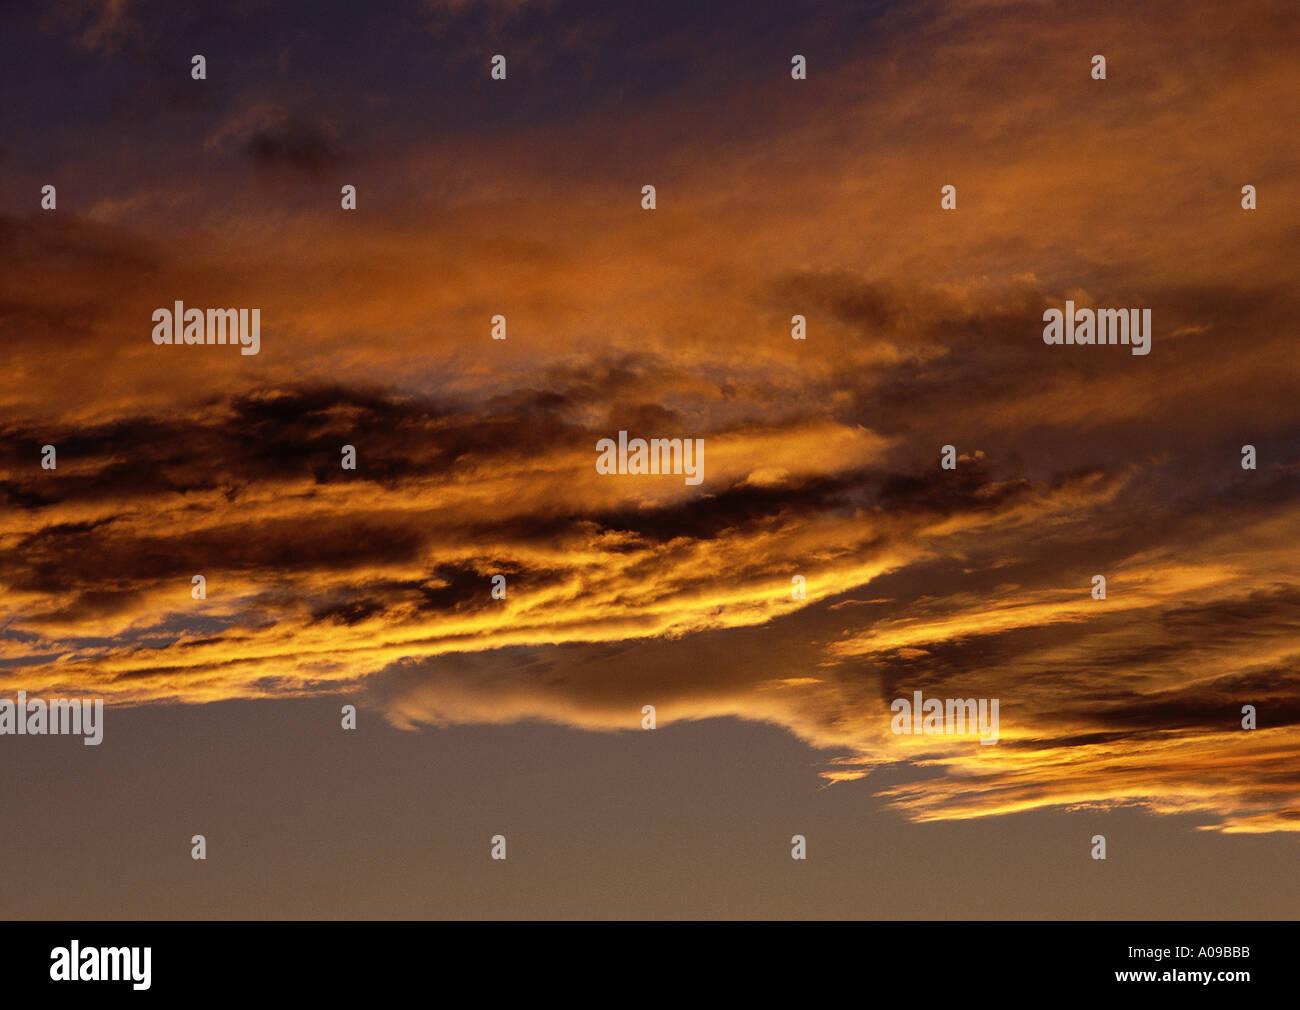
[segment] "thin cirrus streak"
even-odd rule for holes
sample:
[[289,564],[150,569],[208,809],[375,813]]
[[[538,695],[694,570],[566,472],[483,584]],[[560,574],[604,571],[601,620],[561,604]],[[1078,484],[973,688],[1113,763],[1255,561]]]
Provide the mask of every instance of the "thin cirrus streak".
[[[330,118],[270,85],[210,91],[201,125],[156,148],[176,109],[102,137],[98,167],[67,168],[88,190],[48,219],[19,208],[0,217],[0,295],[8,368],[1,380],[0,691],[99,692],[118,705],[344,693],[367,698],[400,727],[538,719],[600,732],[636,728],[643,703],[670,722],[729,716],[781,725],[823,752],[828,783],[903,761],[935,773],[882,794],[915,820],[986,816],[1040,807],[1137,804],[1159,813],[1194,813],[1221,832],[1291,831],[1300,825],[1296,445],[1294,140],[1282,109],[1296,86],[1296,30],[1268,5],[1245,5],[1230,48],[1201,51],[1202,24],[1178,5],[1153,5],[1152,31],[1108,46],[1116,72],[1099,93],[1071,62],[1076,40],[1121,32],[1119,15],[1038,15],[1036,50],[1025,58],[1020,14],[974,4],[884,10],[873,24],[891,59],[840,57],[811,78],[814,107],[777,73],[718,117],[700,80],[528,124],[451,122],[436,140],[382,87],[338,89]],[[156,347],[148,339],[150,311],[175,301],[262,308],[262,352],[251,361],[218,348]],[[1064,303],[1153,307],[1153,353],[1042,344],[1041,312]],[[597,475],[594,444],[620,430],[705,439],[704,481]],[[1000,742],[892,734],[889,704],[913,693],[1002,700]],[[142,30],[127,8],[81,33],[81,46],[107,60]],[[357,214],[339,211],[334,179],[359,184]],[[641,183],[658,180],[661,205],[651,216],[636,205]],[[138,175],[137,149],[156,149],[165,170]],[[1239,209],[1243,182],[1261,185],[1260,211]],[[957,185],[958,211],[939,212],[939,186]],[[789,340],[792,313],[809,319],[808,341]],[[488,320],[508,315],[509,339],[491,341]],[[962,453],[956,472],[937,466],[945,443]],[[1258,446],[1259,470],[1239,468],[1244,443]],[[58,471],[38,467],[45,443],[58,446]],[[508,576],[507,600],[489,597],[491,574]],[[357,446],[358,470],[339,468],[341,445]],[[1258,708],[1259,729],[1239,728],[1244,704]],[[208,599],[190,599],[191,575],[208,579]],[[1092,575],[1107,576],[1108,599],[1090,598]],[[807,578],[808,599],[791,599],[792,576]],[[536,102],[563,91],[548,77]]]

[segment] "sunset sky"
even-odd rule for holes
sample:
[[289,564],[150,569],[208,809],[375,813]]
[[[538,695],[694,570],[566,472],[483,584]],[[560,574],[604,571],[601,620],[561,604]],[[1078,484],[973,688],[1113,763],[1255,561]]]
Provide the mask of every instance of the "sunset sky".
[[[607,3],[528,0],[210,5],[60,0],[0,9],[0,695],[104,697],[104,743],[0,737],[0,857],[24,878],[0,899],[6,917],[1294,917],[1300,896],[1300,332],[1299,15],[1292,2]],[[261,350],[153,344],[151,313],[180,299],[188,306],[261,308]],[[893,734],[889,702],[913,695],[1000,699],[1000,740]],[[1152,350],[1043,344],[1044,310],[1083,305],[1151,309]],[[619,434],[704,439],[704,479],[597,474],[596,441]],[[508,864],[488,860],[489,837],[510,837]],[[807,867],[788,858],[794,832],[809,838]],[[207,834],[209,861],[189,860],[192,833]],[[338,725],[347,703],[360,709],[355,734]],[[1104,864],[1088,857],[1096,833],[1111,847]]]

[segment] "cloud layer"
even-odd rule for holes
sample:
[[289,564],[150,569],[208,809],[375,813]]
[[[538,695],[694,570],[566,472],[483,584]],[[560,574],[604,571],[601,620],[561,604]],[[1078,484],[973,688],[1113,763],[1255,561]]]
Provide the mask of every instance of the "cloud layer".
[[[935,774],[886,792],[913,819],[967,818],[1047,806],[1140,804],[1156,812],[1194,812],[1223,832],[1300,828],[1296,437],[1294,137],[1283,110],[1296,85],[1296,26],[1269,3],[1220,6],[1213,26],[1178,4],[1151,5],[1137,37],[1127,5],[976,4],[875,6],[843,33],[810,26],[793,42],[763,13],[737,34],[710,12],[662,18],[623,68],[615,57],[633,29],[614,14],[545,4],[448,4],[378,18],[406,22],[393,58],[363,81],[328,29],[296,39],[268,13],[260,48],[222,52],[222,24],[188,26],[211,43],[209,81],[188,81],[188,54],[166,43],[165,14],[129,4],[58,8],[45,39],[112,76],[103,126],[51,114],[19,151],[0,221],[0,335],[9,353],[0,386],[0,691],[97,692],[122,705],[361,692],[400,726],[537,719],[602,731],[637,728],[644,703],[663,721],[729,716],[778,724],[823,751],[828,780],[858,779],[884,764],[911,761]],[[174,302],[262,308],[262,353],[151,344],[149,313]],[[1065,303],[1152,308],[1153,351],[1043,345],[1042,311]],[[913,694],[1001,699],[1001,742],[893,735],[888,704]],[[618,434],[705,439],[704,481],[596,474],[595,441]],[[489,82],[486,59],[510,51],[511,78]],[[790,48],[809,53],[809,81],[789,80]],[[40,184],[58,183],[59,211],[35,211]],[[470,25],[481,29],[484,52],[452,51]],[[411,102],[420,82],[438,84],[434,111]],[[1108,54],[1108,80],[1088,77],[1091,53]],[[658,186],[659,210],[640,210],[642,184]],[[958,210],[939,211],[943,184],[957,186]],[[357,186],[358,210],[339,209],[341,185]],[[1240,209],[1245,183],[1259,187],[1259,211]],[[938,468],[944,444],[961,453],[956,472]],[[793,314],[808,318],[808,340],[789,339]],[[57,446],[58,470],[40,469],[42,445]],[[508,316],[508,340],[489,338],[495,314]],[[1244,704],[1257,706],[1259,729],[1239,728]],[[491,599],[491,575],[507,575],[507,599]],[[357,447],[358,469],[340,469],[342,445]],[[1258,470],[1240,469],[1245,443],[1257,447]],[[1089,596],[1094,574],[1107,576],[1107,600]],[[206,576],[207,600],[191,599],[192,575]]]

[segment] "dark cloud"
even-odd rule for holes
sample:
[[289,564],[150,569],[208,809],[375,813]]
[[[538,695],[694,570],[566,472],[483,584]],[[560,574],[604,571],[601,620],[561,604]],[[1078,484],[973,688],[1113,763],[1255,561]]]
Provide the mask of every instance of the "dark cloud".
[[275,125],[254,132],[247,141],[245,151],[259,169],[285,169],[318,180],[326,179],[344,160],[344,156],[332,131],[322,124],[299,117],[291,117]]

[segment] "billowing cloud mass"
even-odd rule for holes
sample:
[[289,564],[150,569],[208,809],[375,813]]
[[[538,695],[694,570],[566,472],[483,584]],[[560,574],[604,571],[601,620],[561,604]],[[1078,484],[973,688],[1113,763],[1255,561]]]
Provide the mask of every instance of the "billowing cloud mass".
[[[187,61],[158,65],[168,14],[125,3],[59,6],[44,28],[76,33],[67,58],[112,63],[116,83],[95,108],[5,112],[42,139],[16,158],[0,221],[0,586],[0,693],[96,693],[124,705],[343,693],[366,699],[400,727],[541,720],[597,731],[635,730],[648,703],[661,723],[729,715],[783,726],[820,751],[829,782],[907,761],[934,772],[884,794],[912,819],[970,818],[1042,807],[1139,804],[1155,812],[1195,813],[1221,832],[1300,831],[1299,370],[1295,362],[1297,20],[1279,4],[1232,2],[1205,13],[1173,2],[1144,5],[1138,34],[1129,5],[895,4],[821,20],[797,40],[684,5],[653,23],[560,4],[435,4],[415,12],[384,67],[330,59],[336,39],[306,41],[252,22],[261,48],[213,51],[201,92],[188,89]],[[151,312],[173,304],[261,308],[261,350],[152,344]],[[1065,304],[1151,309],[1152,350],[1043,344],[1043,312]],[[914,694],[1000,700],[1000,739],[894,734],[889,704]],[[618,434],[704,439],[703,478],[598,475],[596,441]],[[450,51],[448,37],[478,27],[483,52]],[[511,52],[508,80],[489,81],[487,59]],[[808,53],[809,80],[789,79],[790,51]],[[58,211],[36,210],[45,183],[58,183]],[[1107,54],[1108,80],[1089,77],[1092,54]],[[940,186],[956,186],[957,210],[940,211]],[[340,209],[341,186],[357,186],[357,210]],[[657,186],[657,210],[640,209],[644,184]],[[807,340],[791,340],[792,315],[807,318]],[[1241,209],[1245,184],[1258,187],[1258,210]],[[41,468],[43,445],[57,447],[57,470]],[[960,456],[955,471],[938,466],[945,444]]]

